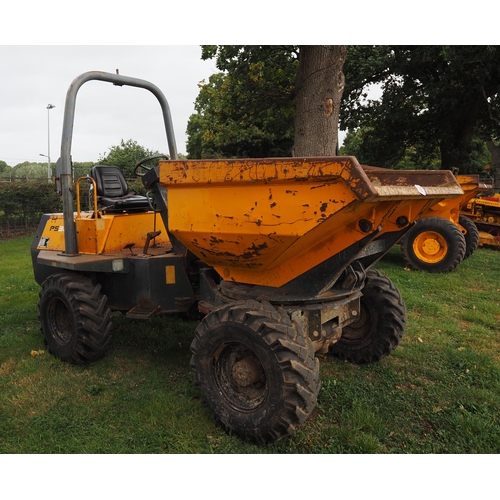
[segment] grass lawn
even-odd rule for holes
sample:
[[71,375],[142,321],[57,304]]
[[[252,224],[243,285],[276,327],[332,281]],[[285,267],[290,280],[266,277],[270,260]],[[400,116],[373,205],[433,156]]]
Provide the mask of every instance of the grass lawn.
[[142,322],[114,314],[113,344],[104,359],[87,366],[73,366],[61,362],[46,352],[37,317],[38,286],[33,279],[29,249],[30,237],[0,242],[0,452],[12,454],[106,453],[155,454],[249,454],[431,454],[497,454],[500,449],[500,252],[482,247],[450,274],[437,275],[405,270],[399,247],[394,248],[377,267],[392,279],[403,295],[408,311],[408,327],[400,347],[389,357],[373,365],[356,366],[329,356],[320,356],[322,385],[316,410],[303,427],[292,436],[271,445],[259,447],[227,434],[213,423],[209,410],[202,405],[189,369],[190,345],[196,323],[172,316]]

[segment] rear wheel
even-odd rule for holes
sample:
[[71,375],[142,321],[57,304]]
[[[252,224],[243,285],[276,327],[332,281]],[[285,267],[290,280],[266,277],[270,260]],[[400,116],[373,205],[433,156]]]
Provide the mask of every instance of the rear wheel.
[[111,312],[107,305],[107,297],[100,292],[101,286],[94,283],[91,278],[75,274],[57,274],[49,276],[43,283],[39,296],[38,306],[43,335],[50,351],[54,355],[64,361],[79,364],[90,362],[100,358],[108,348],[111,338],[110,332],[111,328],[110,316]]
[[407,264],[411,269],[437,273],[449,272],[455,269],[464,258],[466,250],[466,244],[464,236],[456,224],[441,217],[425,217],[416,221],[414,225],[406,234],[401,243],[402,254]]
[[390,354],[399,344],[404,334],[406,326],[406,307],[399,291],[388,278],[375,269],[370,269],[367,273],[366,281],[361,299],[360,316],[358,321],[343,328],[342,335],[338,342],[330,346],[330,353],[342,359],[358,364],[376,362]]
[[307,338],[299,334],[284,311],[279,312],[268,303],[246,302],[225,306],[212,312],[204,318],[197,329],[191,346],[192,354],[191,366],[195,374],[195,384],[200,390],[203,402],[211,409],[214,417],[228,431],[247,439],[261,443],[273,442],[295,431],[308,417],[315,407],[320,386],[319,377],[319,363],[314,354],[312,342]]
[[465,254],[464,259],[467,258],[475,252],[478,247],[479,243],[479,233],[477,227],[472,220],[467,217],[463,215],[459,215],[459,223],[466,231],[465,238],[466,246],[466,250]]

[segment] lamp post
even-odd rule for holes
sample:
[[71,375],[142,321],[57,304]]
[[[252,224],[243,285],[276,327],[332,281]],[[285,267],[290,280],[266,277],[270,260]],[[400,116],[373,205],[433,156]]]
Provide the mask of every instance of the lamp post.
[[48,155],[42,154],[38,154],[41,156],[48,158],[47,162],[48,164],[48,181],[50,184],[51,180],[51,176],[50,161],[50,157]]
[[48,159],[48,181],[50,184],[51,178],[51,172],[50,151],[50,109],[56,108],[55,107],[55,105],[49,104],[48,104],[46,108],[48,113],[48,119],[47,117],[48,123],[48,154],[46,155],[39,154],[42,156],[46,156]]

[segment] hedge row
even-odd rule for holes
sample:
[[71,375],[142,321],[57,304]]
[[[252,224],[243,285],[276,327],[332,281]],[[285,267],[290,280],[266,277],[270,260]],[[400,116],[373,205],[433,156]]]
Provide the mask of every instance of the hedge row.
[[55,190],[53,185],[46,183],[18,182],[6,182],[0,184],[0,238],[10,237],[17,234],[21,234],[30,232],[37,226],[42,214],[46,213],[61,212],[62,208],[61,200]]
[[[15,236],[33,233],[39,222],[41,215],[45,213],[55,213],[62,212],[62,202],[53,185],[46,182],[0,182],[0,240]],[[81,209],[88,210],[92,205],[89,201],[89,184],[83,181],[80,185]],[[138,193],[144,195],[145,190],[141,182],[136,179],[128,179],[129,190],[134,190]]]

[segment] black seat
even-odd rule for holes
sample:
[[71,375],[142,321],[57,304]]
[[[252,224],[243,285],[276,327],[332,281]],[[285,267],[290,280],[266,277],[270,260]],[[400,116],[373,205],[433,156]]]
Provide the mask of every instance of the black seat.
[[96,181],[98,206],[105,212],[138,212],[151,210],[151,206],[147,197],[139,195],[134,191],[129,191],[128,185],[121,170],[117,166],[95,165],[91,170],[89,175]]

